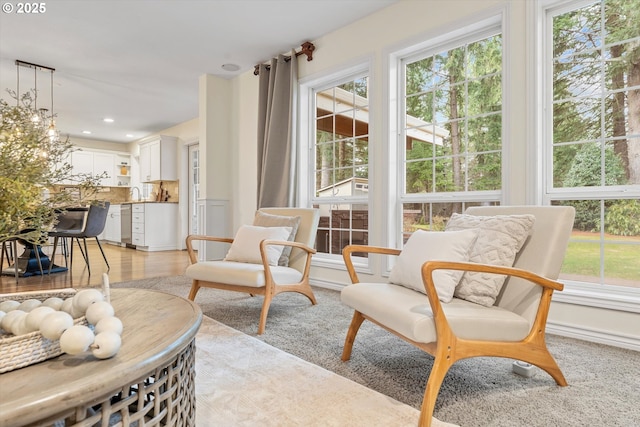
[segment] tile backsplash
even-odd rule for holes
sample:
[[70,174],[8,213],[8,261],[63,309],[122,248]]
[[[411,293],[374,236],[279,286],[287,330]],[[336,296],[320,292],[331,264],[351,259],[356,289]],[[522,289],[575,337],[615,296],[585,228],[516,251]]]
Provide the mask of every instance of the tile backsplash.
[[[112,204],[116,204],[134,201],[137,201],[137,191],[132,199],[131,191],[133,187],[102,187],[95,195],[94,199],[111,202]],[[167,202],[175,203],[179,202],[179,181],[162,181],[162,189],[169,195]],[[149,196],[143,201],[157,201],[156,197],[160,192],[160,181],[151,183],[152,188]],[[80,189],[76,186],[55,186],[52,191],[66,191],[74,193],[78,191],[78,198]]]
[[[162,181],[162,188],[166,193],[169,197],[166,201],[175,203],[179,201],[179,181]],[[161,190],[161,182],[153,182],[152,187],[151,194],[149,200],[152,201],[157,201],[156,196],[157,197]],[[160,201],[165,201],[164,199]]]

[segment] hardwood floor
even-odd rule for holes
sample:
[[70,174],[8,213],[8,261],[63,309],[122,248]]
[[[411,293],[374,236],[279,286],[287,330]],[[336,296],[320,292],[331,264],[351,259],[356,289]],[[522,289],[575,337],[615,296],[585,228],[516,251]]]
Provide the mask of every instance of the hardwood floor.
[[[109,274],[110,283],[114,283],[156,277],[182,275],[189,263],[186,251],[171,251],[147,252],[115,246],[101,242],[110,266],[108,270],[95,241],[88,243],[91,271],[90,275],[79,251],[75,248],[73,267],[68,271],[41,276],[19,277],[17,284],[14,276],[0,275],[0,294],[5,293],[58,289],[71,287],[76,288],[100,286],[101,282],[104,271]],[[64,266],[64,260],[58,248],[55,259],[55,264]],[[50,255],[53,247],[42,248],[45,254]],[[18,253],[22,254],[23,248],[18,246]],[[5,259],[4,269],[7,264]]]

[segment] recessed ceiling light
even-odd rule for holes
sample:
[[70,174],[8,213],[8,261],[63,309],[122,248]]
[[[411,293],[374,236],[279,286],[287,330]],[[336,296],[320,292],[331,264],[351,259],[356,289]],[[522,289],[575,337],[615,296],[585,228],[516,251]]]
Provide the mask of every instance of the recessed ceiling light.
[[87,135],[92,133],[91,131],[86,130],[82,131],[83,134],[87,134]]
[[126,134],[125,136],[131,138],[135,136],[132,134]]
[[223,70],[228,71],[234,72],[239,70],[240,68],[240,66],[236,64],[228,63],[227,64],[223,64],[221,67]]
[[103,121],[107,123],[113,123],[114,121],[114,119],[112,118],[107,118],[109,117],[103,119]]

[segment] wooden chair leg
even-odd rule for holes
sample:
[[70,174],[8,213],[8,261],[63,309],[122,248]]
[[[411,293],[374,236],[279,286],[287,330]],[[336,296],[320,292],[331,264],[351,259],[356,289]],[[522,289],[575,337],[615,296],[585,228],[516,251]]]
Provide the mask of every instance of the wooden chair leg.
[[316,305],[317,303],[315,296],[311,287],[307,282],[306,284],[302,285],[298,293],[305,295],[310,301],[312,305]]
[[188,294],[188,299],[192,301],[194,301],[196,296],[200,288],[200,285],[198,281],[197,280],[193,280],[189,295]]
[[[568,384],[559,366],[544,344],[542,344],[542,348],[536,348],[534,354],[538,355],[534,360],[524,357],[520,360],[534,365],[540,368],[549,374],[559,386],[567,386]],[[524,352],[523,356],[527,354]]]
[[273,297],[272,293],[267,292],[264,297],[260,318],[258,329],[258,336],[264,333],[266,326],[266,322],[269,309],[271,301]]
[[359,311],[354,311],[354,314],[350,326],[348,330],[343,349],[342,358],[341,356],[342,361],[347,361],[350,359],[355,338],[360,327],[365,319],[363,315]]
[[435,358],[433,366],[427,382],[421,408],[421,412],[418,425],[420,427],[430,427],[431,425],[435,405],[439,392],[441,386],[446,374],[455,361],[453,358],[447,357],[447,355],[440,355]]

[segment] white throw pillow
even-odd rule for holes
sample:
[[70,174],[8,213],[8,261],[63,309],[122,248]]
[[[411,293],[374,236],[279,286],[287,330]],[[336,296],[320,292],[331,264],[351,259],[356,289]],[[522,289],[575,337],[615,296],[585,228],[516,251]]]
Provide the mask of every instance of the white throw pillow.
[[[471,251],[469,258],[471,262],[502,266],[512,266],[518,252],[522,247],[529,235],[535,221],[535,215],[511,215],[479,216],[453,213],[446,226],[446,231],[456,231],[468,229],[478,229],[478,237]],[[455,291],[455,296],[488,307],[494,304],[507,276],[477,272],[465,272]]]
[[[270,214],[261,211],[257,211],[253,223],[254,226],[270,227],[291,227],[291,232],[286,240],[290,241],[294,241],[301,221],[301,216],[286,216]],[[278,261],[278,266],[289,266],[289,258],[293,248],[290,246],[284,246],[282,253]]]
[[[260,242],[265,239],[272,240],[286,241],[291,233],[291,227],[266,227],[243,225],[238,231],[230,248],[225,257],[225,261],[232,261],[259,264],[262,263],[260,248]],[[269,265],[277,265],[278,261],[283,249],[283,245],[267,245],[267,256]]]
[[[426,261],[434,260],[464,262],[469,261],[469,253],[477,237],[477,231],[469,230],[450,232],[429,232],[421,230],[417,230],[410,236],[391,271],[389,279],[390,283],[398,284],[426,294],[421,272],[422,266]],[[433,275],[438,298],[446,303],[451,301],[456,287],[464,271],[448,270],[436,270]]]

